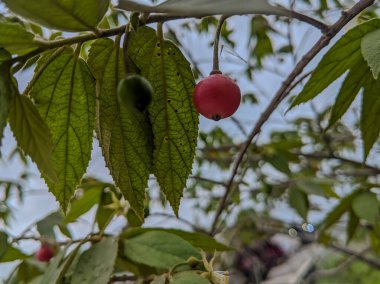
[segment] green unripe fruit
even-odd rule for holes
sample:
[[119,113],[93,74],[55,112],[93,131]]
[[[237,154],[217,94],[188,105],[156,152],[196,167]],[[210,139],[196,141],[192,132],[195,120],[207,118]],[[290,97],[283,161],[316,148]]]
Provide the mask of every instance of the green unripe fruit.
[[119,101],[122,105],[132,108],[134,108],[141,112],[145,111],[148,106],[151,102],[152,99],[153,89],[149,81],[143,77],[139,75],[133,74],[123,79],[119,82],[117,90]]

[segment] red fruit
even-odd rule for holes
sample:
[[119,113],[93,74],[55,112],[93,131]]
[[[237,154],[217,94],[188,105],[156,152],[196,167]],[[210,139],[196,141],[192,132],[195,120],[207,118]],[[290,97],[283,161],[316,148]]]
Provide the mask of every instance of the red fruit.
[[49,262],[51,258],[55,255],[55,251],[54,250],[51,246],[47,244],[43,244],[40,248],[36,253],[36,259],[42,262]]
[[241,99],[240,87],[230,78],[221,74],[212,74],[199,82],[196,86],[193,95],[193,102],[198,112],[207,118],[217,121],[230,116],[238,109]]

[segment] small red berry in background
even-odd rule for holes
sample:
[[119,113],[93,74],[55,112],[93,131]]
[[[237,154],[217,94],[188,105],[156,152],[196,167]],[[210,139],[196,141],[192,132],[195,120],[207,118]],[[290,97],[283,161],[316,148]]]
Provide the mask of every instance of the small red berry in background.
[[239,86],[230,78],[220,73],[216,73],[209,76],[200,81],[196,86],[193,95],[193,101],[196,108],[199,113],[207,118],[217,121],[230,116],[236,112],[240,104],[241,98],[241,94]]
[[49,262],[50,260],[55,254],[54,248],[51,245],[47,244],[42,244],[42,245],[38,251],[36,253],[36,259],[42,262]]

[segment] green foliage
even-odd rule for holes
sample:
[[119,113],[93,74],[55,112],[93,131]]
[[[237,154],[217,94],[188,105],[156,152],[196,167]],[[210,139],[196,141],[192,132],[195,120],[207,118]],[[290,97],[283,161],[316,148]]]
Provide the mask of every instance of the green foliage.
[[157,231],[164,232],[176,235],[180,237],[189,243],[193,246],[198,248],[203,251],[213,253],[215,250],[220,251],[226,251],[232,249],[216,241],[211,237],[207,235],[201,233],[191,232],[184,231],[176,229],[149,228],[137,228],[135,229],[130,229],[123,233],[123,237],[128,238],[152,231]]
[[37,165],[42,174],[49,178],[50,182],[56,182],[58,178],[52,161],[53,145],[52,137],[49,129],[45,121],[41,117],[35,106],[28,97],[15,94],[10,106],[9,115],[9,121],[11,128],[19,146],[22,148],[25,153],[30,156]]
[[11,54],[4,49],[0,49],[0,59],[1,57],[0,66],[0,146],[2,145],[2,141],[3,133],[5,126],[6,126],[10,103],[14,95],[14,89],[10,73],[10,64],[6,61],[11,58]]
[[67,1],[63,0],[54,1],[46,0],[39,1],[19,0],[4,0],[4,2],[10,10],[26,18],[43,25],[52,28],[67,31],[89,31],[94,30],[103,17],[109,6],[109,0],[87,0],[78,2],[74,0]]
[[31,33],[25,30],[25,29],[20,23],[7,21],[3,19],[0,22],[0,47],[4,48],[13,54],[23,55],[39,47],[39,43],[35,40],[35,36]]
[[[380,20],[375,19],[357,26],[346,33],[325,55],[314,71],[311,77],[301,92],[292,103],[292,107],[311,100],[319,94],[333,82],[343,75],[347,70],[351,70],[344,80],[342,87],[335,104],[333,108],[330,125],[336,122],[346,111],[362,87],[364,88],[361,126],[362,136],[364,143],[364,155],[367,157],[380,132],[377,115],[373,114],[378,113],[380,104],[377,91],[379,90],[378,83],[370,74],[369,68],[364,67],[362,63],[364,54],[365,59],[374,63],[368,62],[372,69],[374,64],[376,64],[378,58],[368,48],[368,42],[364,38],[376,30],[380,28]],[[364,48],[364,52],[362,56],[362,48]]]
[[200,284],[209,284],[210,282],[196,273],[194,272],[182,272],[174,275],[172,281],[169,282],[172,284],[191,284],[195,283]]
[[124,254],[131,260],[137,263],[159,268],[164,269],[168,269],[177,264],[186,262],[187,259],[192,256],[200,258],[199,252],[187,242],[179,237],[179,236],[162,231],[149,231],[142,234],[126,239],[124,245]]
[[119,81],[124,77],[122,53],[120,48],[116,46],[112,40],[106,39],[101,39],[94,42],[90,50],[88,61],[90,67],[97,81],[98,90],[97,97],[97,107],[98,111],[97,120],[97,134],[101,144],[106,163],[116,184],[121,190],[138,216],[143,220],[144,212],[145,191],[152,164],[152,156],[151,127],[146,113],[134,112],[129,108],[120,104],[117,95],[117,89]]
[[372,72],[375,79],[378,79],[378,76],[380,72],[380,30],[376,30],[364,36],[361,43],[361,48],[364,59],[366,60]]
[[153,153],[153,171],[162,190],[165,194],[176,214],[178,213],[179,205],[183,189],[186,185],[186,181],[192,170],[192,165],[194,157],[198,127],[198,116],[192,104],[192,94],[194,87],[194,80],[189,64],[180,51],[172,42],[157,38],[155,31],[147,27],[143,27],[131,35],[128,52],[131,59],[141,71],[142,75],[150,81],[154,90],[152,102],[148,109],[153,129],[154,143],[155,147]]
[[117,253],[118,243],[118,239],[114,238],[107,238],[95,244],[88,250],[81,254],[75,269],[70,283],[77,284],[81,283],[84,284],[88,283],[89,284],[94,283],[103,284],[107,284],[112,273]]
[[36,107],[43,118],[46,122],[51,131],[54,145],[52,158],[53,164],[58,176],[58,182],[54,183],[47,181],[50,190],[57,199],[65,211],[73,192],[86,170],[89,162],[92,148],[92,138],[94,126],[95,114],[95,82],[85,62],[70,48],[62,48],[57,50],[53,53],[49,53],[39,60],[39,64],[31,85],[31,88],[28,94],[34,99]]
[[371,192],[364,192],[354,198],[352,202],[352,206],[353,210],[358,217],[367,220],[369,223],[374,224],[379,220],[379,212],[380,204],[378,200],[377,199],[377,195]]

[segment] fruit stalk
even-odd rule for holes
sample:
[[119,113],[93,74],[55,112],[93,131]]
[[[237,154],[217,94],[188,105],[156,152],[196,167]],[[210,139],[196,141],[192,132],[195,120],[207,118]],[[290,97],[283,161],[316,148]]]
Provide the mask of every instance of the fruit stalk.
[[228,17],[229,16],[224,15],[223,14],[219,20],[217,28],[215,34],[213,49],[213,69],[210,74],[210,75],[215,74],[221,74],[221,72],[219,68],[219,43],[222,27],[225,21]]

